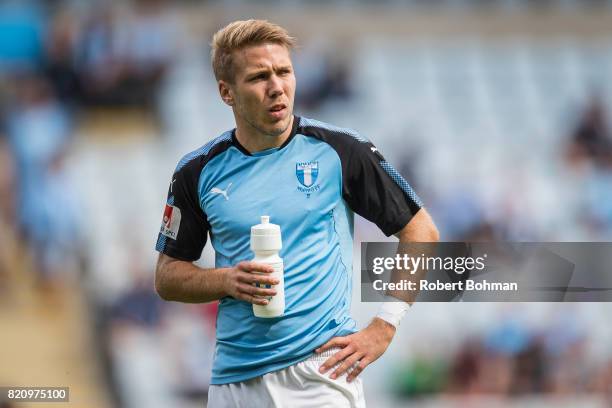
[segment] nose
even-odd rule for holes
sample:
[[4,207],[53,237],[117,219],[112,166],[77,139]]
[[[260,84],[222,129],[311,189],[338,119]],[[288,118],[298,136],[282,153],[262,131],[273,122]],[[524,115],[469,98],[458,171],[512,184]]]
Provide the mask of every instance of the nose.
[[276,75],[271,75],[270,78],[268,88],[268,96],[272,98],[282,95],[283,91],[282,82],[280,78]]

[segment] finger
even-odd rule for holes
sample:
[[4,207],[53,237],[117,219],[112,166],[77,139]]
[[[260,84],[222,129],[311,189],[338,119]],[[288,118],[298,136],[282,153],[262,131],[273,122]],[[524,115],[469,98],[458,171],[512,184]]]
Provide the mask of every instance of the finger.
[[315,350],[316,353],[322,353],[322,352],[334,347],[343,347],[347,345],[348,341],[347,337],[335,337],[331,339],[326,343],[320,347]]
[[263,275],[259,274],[244,272],[240,272],[237,277],[239,281],[251,284],[257,283],[262,284],[276,285],[280,283],[278,278],[267,275]]
[[354,352],[349,356],[343,360],[341,364],[338,367],[330,376],[331,379],[335,379],[341,376],[348,370],[356,364],[359,359],[363,356],[363,353]]
[[277,293],[275,289],[258,286],[243,284],[238,284],[238,290],[242,293],[255,296],[275,296]]
[[324,373],[337,364],[345,359],[355,351],[352,347],[346,347],[341,350],[337,352],[332,356],[330,357],[320,366],[319,371],[320,373]]
[[264,306],[268,304],[269,302],[266,298],[262,297],[259,297],[244,293],[238,294],[238,298],[252,304],[260,305]]
[[370,363],[370,361],[364,358],[352,369],[349,373],[347,377],[347,382],[350,382],[354,380]]
[[250,261],[241,261],[237,266],[237,268],[243,271],[248,272],[253,272],[270,273],[274,272],[273,267],[267,264],[254,262]]

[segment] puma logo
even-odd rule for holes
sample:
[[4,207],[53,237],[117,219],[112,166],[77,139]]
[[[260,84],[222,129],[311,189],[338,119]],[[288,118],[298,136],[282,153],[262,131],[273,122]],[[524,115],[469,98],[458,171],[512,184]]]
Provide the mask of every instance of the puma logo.
[[215,194],[220,194],[224,196],[227,202],[227,200],[229,200],[228,192],[232,184],[231,182],[230,182],[225,190],[223,190],[217,187],[213,187],[210,191],[210,193]]

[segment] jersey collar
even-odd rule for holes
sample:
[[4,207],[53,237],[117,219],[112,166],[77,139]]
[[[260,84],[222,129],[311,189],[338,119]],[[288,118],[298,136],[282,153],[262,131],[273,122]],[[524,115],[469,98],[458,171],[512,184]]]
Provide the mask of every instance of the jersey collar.
[[[299,116],[294,115],[294,118],[291,131],[288,137],[282,145],[275,150],[280,150],[287,146],[291,141],[294,137],[297,132],[299,126],[300,118]],[[240,151],[244,154],[250,156],[256,156],[251,153],[243,146],[240,143],[236,137],[236,128],[233,128],[231,136],[232,140],[232,144]]]

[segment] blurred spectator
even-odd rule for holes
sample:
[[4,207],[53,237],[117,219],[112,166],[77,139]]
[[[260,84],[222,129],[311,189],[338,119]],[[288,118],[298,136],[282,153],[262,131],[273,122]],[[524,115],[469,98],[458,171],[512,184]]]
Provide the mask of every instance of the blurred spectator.
[[[105,317],[107,338],[104,350],[110,354],[112,383],[118,386],[118,399],[123,407],[152,406],[150,407],[174,406],[177,402],[172,400],[171,391],[168,386],[168,376],[163,368],[165,356],[160,350],[162,345],[161,328],[164,303],[154,291],[150,276],[142,266],[141,257],[133,256],[127,272],[131,274],[130,284],[120,296],[111,304]],[[157,374],[152,378],[147,378],[152,369]],[[130,250],[137,254],[136,246],[130,246]]]
[[591,391],[600,393],[604,395],[609,403],[612,404],[612,360],[600,364],[602,365],[598,368],[597,373],[592,380],[590,386]]
[[509,397],[532,396],[542,394],[563,396],[576,395],[592,392],[612,399],[612,360],[591,363],[586,357],[587,333],[575,311],[567,309],[551,318],[549,326],[535,330],[522,323],[516,309],[511,309],[507,317],[497,325],[465,340],[448,362],[440,361],[438,357],[415,356],[411,361],[401,363],[401,368],[393,376],[395,394],[399,397],[410,398],[446,392],[456,395],[488,394]]
[[45,54],[43,65],[43,69],[46,76],[52,85],[55,93],[60,101],[65,104],[72,107],[77,105],[81,96],[79,76],[75,63],[75,39],[76,27],[71,15],[67,13],[59,13],[53,20],[47,36],[46,35]]
[[296,106],[307,111],[314,111],[321,108],[326,102],[336,100],[345,101],[351,98],[354,94],[351,81],[352,71],[350,58],[345,48],[343,52],[337,52],[341,47],[330,50],[321,43],[314,41],[295,55],[296,74],[301,85],[296,95]]
[[[150,406],[155,407],[180,406],[182,398],[202,400],[205,396],[209,385],[214,343],[214,323],[216,316],[216,304],[190,305],[163,302],[154,289],[150,274],[141,265],[142,257],[133,261],[130,268],[133,277],[130,287],[111,305],[107,347],[112,359],[114,381],[121,389],[121,399],[126,407]],[[152,369],[164,371],[154,379],[147,378],[146,373]]]
[[7,289],[8,283],[8,272],[11,267],[10,262],[11,251],[14,247],[13,242],[14,224],[13,207],[14,188],[13,179],[13,165],[11,156],[4,136],[0,130],[0,299],[6,298],[4,293]]
[[525,394],[529,395],[537,393],[541,393],[544,389],[545,371],[545,356],[543,347],[540,341],[534,339],[527,347],[517,354],[514,377],[511,392],[515,395]]
[[488,241],[493,239],[493,232],[486,220],[482,203],[474,189],[469,186],[458,186],[449,190],[443,195],[433,197],[431,207],[432,215],[444,233],[445,239],[462,241]]
[[577,174],[580,179],[580,184],[583,189],[576,220],[592,239],[609,240],[612,236],[612,193],[612,135],[606,115],[606,108],[601,98],[596,95],[591,98],[572,135],[566,150],[566,157],[569,165],[580,170]]
[[155,292],[147,275],[140,275],[135,281],[132,287],[118,299],[111,309],[111,319],[117,324],[126,324],[153,329],[159,327],[161,319],[162,300]]
[[155,110],[157,93],[162,81],[170,66],[176,60],[180,35],[179,24],[163,0],[137,0],[132,10],[125,15],[108,8],[97,9],[85,24],[78,44],[79,66],[81,73],[81,84],[84,94],[84,102],[90,106],[121,107],[142,107]]
[[581,393],[585,391],[589,373],[585,364],[586,356],[586,337],[585,329],[575,312],[571,310],[561,315],[557,315],[552,318],[543,338],[545,348],[549,362],[547,366],[547,392],[563,395]]
[[583,222],[589,229],[591,234],[605,240],[612,238],[611,231],[612,233],[612,160],[608,159],[605,163],[602,159],[601,166],[594,167],[584,175],[584,184],[585,188],[584,203],[585,211],[581,218]]
[[407,398],[417,398],[439,393],[442,390],[446,380],[445,368],[443,362],[429,359],[422,357],[418,357],[408,364],[404,364],[393,373],[393,380],[391,384],[394,392],[398,397]]
[[480,357],[482,354],[481,346],[477,339],[468,339],[463,345],[452,362],[449,371],[447,391],[453,393],[465,392],[469,394],[473,390],[480,373]]
[[172,362],[175,370],[172,381],[175,390],[186,397],[200,400],[206,396],[210,382],[215,343],[215,337],[214,324],[216,320],[216,313],[213,317],[209,313],[216,309],[216,303],[196,305],[189,305],[175,309],[172,321],[166,321],[165,331],[167,339],[166,348],[172,356]]
[[568,148],[568,157],[571,163],[579,164],[584,161],[590,161],[598,165],[609,161],[612,154],[612,135],[607,120],[603,103],[599,97],[593,96],[590,101],[571,136],[570,144]]
[[109,6],[100,6],[93,9],[84,22],[78,36],[76,47],[76,59],[83,95],[83,102],[87,105],[104,104],[107,99],[113,99],[108,94],[112,93],[118,78],[118,70],[113,52],[113,14]]
[[21,75],[15,83],[16,94],[15,103],[7,113],[7,129],[11,150],[15,159],[17,194],[16,198],[18,211],[17,217],[20,230],[34,254],[43,280],[49,281],[60,273],[70,268],[71,262],[77,262],[80,231],[76,197],[69,184],[64,167],[64,159],[71,140],[71,123],[66,111],[58,102],[49,83],[37,74],[30,73]]
[[485,360],[483,365],[486,369],[482,372],[481,381],[484,385],[482,391],[487,392],[501,393],[507,395],[512,393],[514,384],[516,380],[517,368],[518,363],[516,356],[526,352],[532,341],[531,334],[520,320],[520,316],[514,316],[509,309],[506,316],[495,326],[491,330],[485,337],[484,341],[485,349]]
[[[14,192],[15,185],[14,180],[14,165],[9,146],[5,136],[0,128],[0,222],[4,225],[11,227],[14,227],[14,204],[13,199],[15,195]],[[0,228],[0,230],[5,230],[5,228]]]

